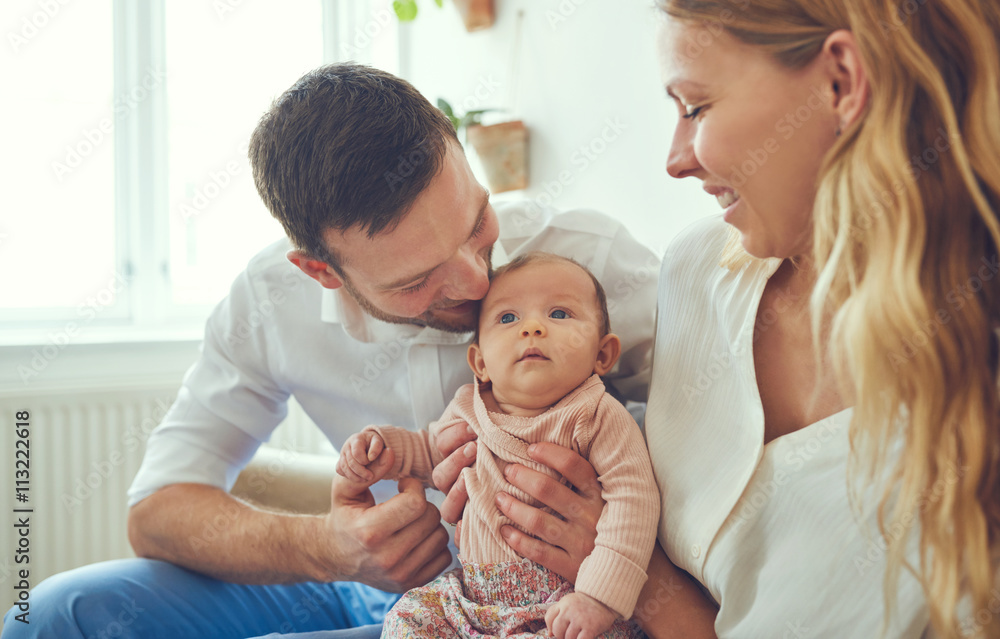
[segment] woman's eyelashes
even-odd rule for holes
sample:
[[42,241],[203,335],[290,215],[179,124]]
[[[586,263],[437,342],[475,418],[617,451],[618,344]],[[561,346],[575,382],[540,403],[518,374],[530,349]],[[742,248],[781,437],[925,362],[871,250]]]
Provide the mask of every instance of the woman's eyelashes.
[[706,106],[702,105],[702,106],[695,107],[690,110],[685,112],[682,117],[686,119],[693,119],[703,112]]
[[[683,97],[671,93],[668,89],[668,95],[675,103],[678,109],[680,116],[685,119],[694,119],[701,115],[708,106],[703,99],[695,98],[688,96]],[[692,104],[702,102],[698,107]]]

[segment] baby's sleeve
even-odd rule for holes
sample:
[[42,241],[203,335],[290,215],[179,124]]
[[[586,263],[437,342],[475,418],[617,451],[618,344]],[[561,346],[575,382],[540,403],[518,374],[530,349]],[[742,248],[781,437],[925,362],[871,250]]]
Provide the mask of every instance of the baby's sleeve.
[[450,426],[468,423],[468,407],[472,405],[468,385],[460,388],[440,419],[430,424],[428,429],[414,431],[392,426],[369,426],[364,430],[373,430],[381,436],[387,448],[392,449],[395,456],[394,464],[385,478],[398,479],[402,477],[414,477],[433,488],[432,471],[443,459],[435,443],[437,435]]
[[405,477],[412,477],[430,485],[433,468],[430,439],[428,430],[424,429],[413,431],[393,426],[368,426],[363,430],[376,432],[382,439],[386,449],[392,450],[394,457],[394,463],[384,478],[396,480]]
[[589,459],[598,475],[606,505],[597,526],[597,537],[594,550],[581,564],[575,586],[577,591],[589,595],[613,609],[626,619],[631,617],[647,576],[646,571],[655,543],[660,509],[660,497],[653,473],[645,441],[637,424],[622,404],[606,393],[601,400],[596,415]]

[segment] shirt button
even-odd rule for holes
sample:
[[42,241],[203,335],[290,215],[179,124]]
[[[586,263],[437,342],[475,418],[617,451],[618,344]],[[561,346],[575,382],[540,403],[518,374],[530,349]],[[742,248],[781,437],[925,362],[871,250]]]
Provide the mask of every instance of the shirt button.
[[701,553],[701,549],[699,545],[693,545],[691,549],[691,553],[694,558],[698,558],[699,557]]

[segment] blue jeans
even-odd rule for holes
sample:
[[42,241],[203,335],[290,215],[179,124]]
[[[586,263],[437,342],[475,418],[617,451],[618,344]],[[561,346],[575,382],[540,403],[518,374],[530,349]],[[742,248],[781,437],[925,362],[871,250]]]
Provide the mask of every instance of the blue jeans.
[[299,639],[358,639],[378,636],[379,626],[341,632],[316,632],[381,624],[384,616],[399,597],[361,584],[347,582],[276,585],[244,585],[222,582],[162,561],[143,559],[125,559],[89,565],[50,577],[30,591],[28,625],[14,619],[21,611],[14,607],[5,615],[2,639],[34,638],[87,639],[134,638],[138,639],[207,637],[221,639],[242,639],[274,633],[307,633]]

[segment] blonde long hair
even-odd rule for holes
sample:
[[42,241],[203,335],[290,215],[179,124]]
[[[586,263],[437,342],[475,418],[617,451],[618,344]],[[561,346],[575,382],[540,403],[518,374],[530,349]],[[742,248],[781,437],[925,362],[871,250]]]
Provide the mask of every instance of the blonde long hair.
[[[997,380],[998,347],[995,332],[1000,320],[997,249],[1000,243],[1000,87],[1000,2],[989,0],[658,0],[659,8],[674,18],[719,25],[742,42],[760,46],[788,67],[799,68],[815,58],[830,32],[850,29],[858,42],[872,92],[863,118],[843,133],[827,156],[818,178],[813,220],[813,255],[818,274],[811,302],[815,336],[822,318],[832,316],[828,349],[839,382],[855,403],[851,468],[855,479],[889,478],[878,498],[878,527],[887,547],[888,568],[884,585],[888,616],[901,569],[913,570],[923,585],[935,631],[944,638],[964,636],[1000,637],[1000,617],[990,600],[1000,548],[1000,419]],[[904,553],[914,523],[919,525],[920,566],[909,566]],[[959,601],[968,595],[972,614],[959,619]],[[897,441],[902,450],[897,463],[889,461]]]

